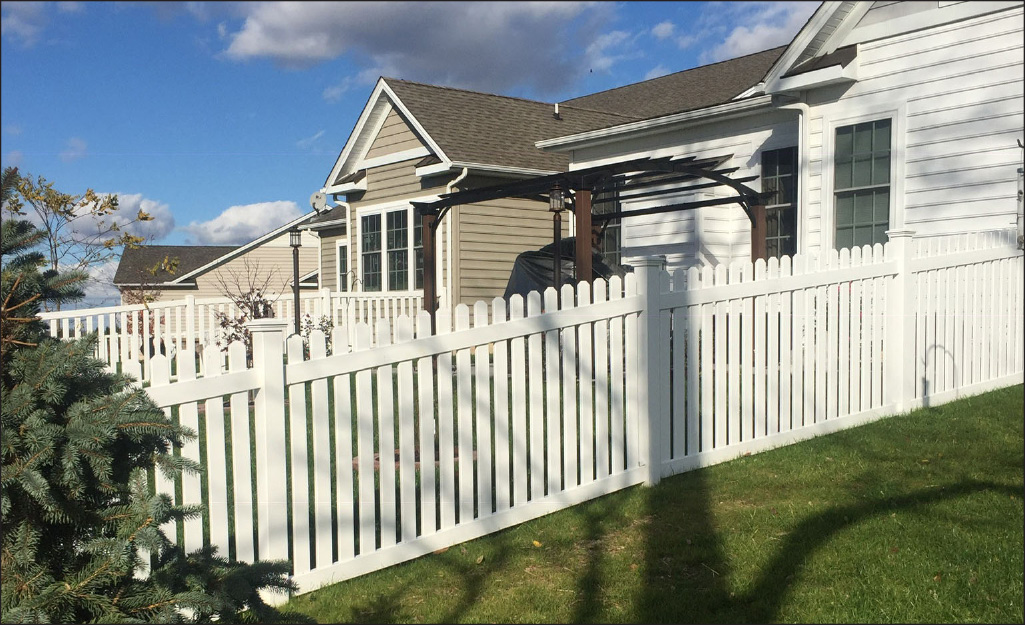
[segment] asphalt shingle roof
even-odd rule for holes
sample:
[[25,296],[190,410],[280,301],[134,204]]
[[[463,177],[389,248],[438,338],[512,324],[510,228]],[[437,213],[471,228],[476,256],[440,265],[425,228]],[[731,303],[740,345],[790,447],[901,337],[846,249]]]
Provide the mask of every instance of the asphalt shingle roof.
[[533,146],[535,142],[549,137],[572,134],[634,121],[636,117],[622,113],[611,113],[560,105],[560,119],[554,119],[554,104],[386,78],[387,83],[414,117],[452,161],[558,171],[564,171],[568,166],[568,156],[542,152]]
[[[113,280],[115,285],[144,283],[157,284],[168,282],[205,265],[237,249],[237,246],[186,246],[154,245],[124,250]],[[179,260],[176,273],[172,274],[164,270],[158,271],[155,276],[149,270],[166,258]]]
[[782,54],[787,46],[782,46],[753,54],[695,68],[637,83],[565,101],[564,105],[635,116],[639,119],[650,119],[726,103],[761,81],[772,65]]

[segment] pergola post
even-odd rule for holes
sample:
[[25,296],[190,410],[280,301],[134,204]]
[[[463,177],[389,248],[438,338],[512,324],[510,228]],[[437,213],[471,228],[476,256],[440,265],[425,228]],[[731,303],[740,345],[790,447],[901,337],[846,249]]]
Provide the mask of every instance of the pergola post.
[[424,272],[424,291],[423,308],[431,315],[432,335],[434,330],[434,321],[438,303],[437,298],[436,267],[436,227],[438,215],[435,211],[421,213],[423,236]]
[[575,196],[574,204],[576,237],[575,242],[575,256],[576,276],[577,280],[590,282],[593,280],[591,239],[592,235],[591,200],[591,191],[587,189],[577,189]]

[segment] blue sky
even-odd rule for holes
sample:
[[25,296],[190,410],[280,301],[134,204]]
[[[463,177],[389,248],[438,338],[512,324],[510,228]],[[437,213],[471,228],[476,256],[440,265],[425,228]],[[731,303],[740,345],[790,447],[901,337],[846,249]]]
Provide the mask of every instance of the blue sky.
[[379,75],[552,102],[604,90],[787,43],[817,7],[818,2],[497,2],[355,2],[213,3],[1,2],[2,32],[0,120],[2,164],[53,180],[60,191],[118,193],[125,211],[144,208],[156,217],[141,233],[157,244],[242,244],[308,211],[308,196],[320,188],[350,133]]

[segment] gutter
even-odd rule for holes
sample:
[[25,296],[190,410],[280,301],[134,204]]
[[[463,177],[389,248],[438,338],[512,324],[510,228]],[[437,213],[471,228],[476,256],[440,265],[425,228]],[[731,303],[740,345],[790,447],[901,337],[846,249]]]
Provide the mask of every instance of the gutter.
[[671,115],[572,135],[539,141],[534,144],[538,149],[554,151],[569,151],[576,148],[593,146],[616,141],[624,135],[642,136],[664,132],[668,129],[690,126],[754,114],[772,108],[772,95],[763,95],[696,110],[688,111]]
[[[447,274],[449,278],[447,287],[445,290],[445,299],[448,300],[449,308],[451,308],[453,273],[452,274],[453,262],[453,251],[452,218],[445,223],[446,235],[446,262]],[[446,194],[450,194],[454,191],[455,185],[462,181],[468,176],[469,168],[464,166],[460,174],[446,185]],[[442,276],[436,274],[436,284],[442,284]],[[436,267],[440,268],[441,264],[436,262]]]

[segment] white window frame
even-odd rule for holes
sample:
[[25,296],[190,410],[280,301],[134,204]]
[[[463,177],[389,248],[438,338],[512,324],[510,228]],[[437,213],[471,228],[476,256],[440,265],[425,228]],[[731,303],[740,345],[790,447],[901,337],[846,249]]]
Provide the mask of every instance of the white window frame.
[[[345,248],[347,264],[351,266],[351,255],[349,247],[350,243],[348,238],[340,239],[335,242],[335,256],[336,282],[336,291],[342,292],[341,288],[342,284],[351,285],[347,277],[348,272],[343,276],[338,265],[338,261],[341,248]],[[353,292],[350,288],[344,292]],[[352,270],[350,266],[348,271]]]
[[411,202],[428,202],[438,198],[416,198],[404,201],[387,203],[357,208],[355,221],[356,229],[355,243],[356,247],[356,270],[360,280],[358,292],[363,292],[362,274],[363,276],[362,223],[362,217],[376,214],[381,216],[381,232],[382,242],[380,252],[382,256],[382,290],[367,293],[422,293],[423,289],[410,288],[402,291],[392,291],[388,287],[387,213],[405,210],[407,215],[408,286],[415,286],[415,249],[413,245],[413,219],[417,216]]
[[858,114],[841,114],[823,115],[823,157],[820,170],[821,189],[820,242],[822,252],[836,248],[836,206],[834,188],[836,130],[841,127],[885,119],[891,119],[889,230],[904,228],[904,202],[906,138],[906,102],[898,105],[882,106],[859,109]]

